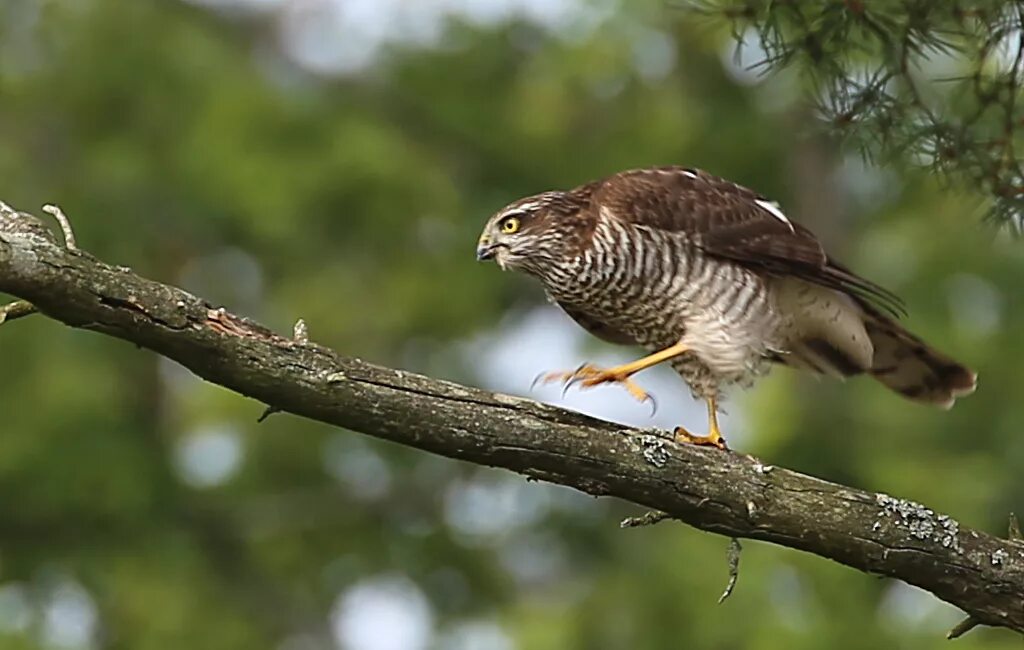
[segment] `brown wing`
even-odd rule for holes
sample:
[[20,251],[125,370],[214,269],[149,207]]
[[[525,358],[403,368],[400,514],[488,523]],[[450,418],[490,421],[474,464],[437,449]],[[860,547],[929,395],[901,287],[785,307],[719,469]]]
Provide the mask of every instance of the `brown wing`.
[[849,294],[898,316],[904,312],[901,300],[889,291],[853,273],[829,257],[815,236],[806,228],[787,219],[773,203],[749,189],[699,170],[676,167],[664,167],[623,172],[608,178],[592,189],[592,206],[605,206],[617,218],[654,228],[687,233],[700,248],[709,254],[734,261],[756,270],[784,276],[793,276]]

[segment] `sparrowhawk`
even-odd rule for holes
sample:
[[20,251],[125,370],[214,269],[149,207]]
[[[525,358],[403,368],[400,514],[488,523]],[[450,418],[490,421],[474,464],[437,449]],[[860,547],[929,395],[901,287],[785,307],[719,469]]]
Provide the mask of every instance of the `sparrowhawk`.
[[545,192],[516,201],[490,217],[478,242],[477,258],[495,260],[502,268],[524,272],[540,280],[552,300],[589,332],[612,343],[637,345],[649,351],[648,357],[606,370],[586,365],[573,372],[547,374],[544,379],[588,386],[620,382],[639,400],[649,396],[629,378],[639,370],[667,361],[708,406],[709,435],[693,436],[681,427],[675,432],[679,440],[725,447],[716,417],[722,389],[733,384],[747,385],[776,363],[823,375],[843,377],[866,373],[907,398],[948,408],[958,398],[975,390],[976,374],[910,333],[896,319],[904,308],[893,293],[857,275],[828,255],[810,230],[789,219],[779,206],[749,189],[697,169],[666,167],[627,171],[565,191]]

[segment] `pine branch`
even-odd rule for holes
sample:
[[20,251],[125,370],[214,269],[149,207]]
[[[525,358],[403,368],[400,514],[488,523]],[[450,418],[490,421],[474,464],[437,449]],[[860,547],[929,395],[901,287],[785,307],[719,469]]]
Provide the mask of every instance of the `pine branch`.
[[1024,111],[1019,98],[1024,90],[1024,3],[1008,0],[894,0],[880,3],[854,0],[692,0],[681,7],[725,24],[739,44],[747,34],[755,34],[766,54],[755,66],[767,74],[786,68],[796,68],[809,82],[822,123],[868,160],[921,169],[938,176],[949,185],[981,193],[988,199],[990,219],[1019,233],[1024,231],[1024,169],[1017,153],[1024,139]]
[[510,470],[600,496],[614,496],[660,512],[698,528],[728,537],[762,540],[813,553],[863,571],[901,579],[963,609],[973,622],[1024,631],[1024,545],[962,526],[955,520],[913,502],[839,485],[759,462],[752,457],[673,442],[668,432],[631,429],[542,404],[377,366],[341,355],[308,341],[299,326],[294,337],[284,337],[175,287],[145,279],[123,268],[105,264],[30,227],[33,216],[9,210],[0,214],[0,290],[33,304],[42,314],[69,325],[127,341],[177,361],[205,379],[268,405],[271,409],[311,418],[447,457]]

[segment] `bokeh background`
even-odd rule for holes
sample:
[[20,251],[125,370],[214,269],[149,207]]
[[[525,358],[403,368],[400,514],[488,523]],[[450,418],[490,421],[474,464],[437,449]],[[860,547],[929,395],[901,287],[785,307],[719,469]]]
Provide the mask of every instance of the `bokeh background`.
[[[776,198],[855,268],[906,297],[911,328],[980,371],[980,391],[947,413],[908,403],[866,381],[820,382],[782,370],[729,403],[726,424],[734,448],[824,478],[921,501],[971,526],[1003,534],[1010,511],[1024,509],[1024,336],[1024,243],[982,225],[980,199],[896,168],[872,168],[817,132],[802,85],[787,73],[763,78],[747,67],[759,58],[755,40],[738,50],[728,31],[654,0],[4,0],[0,13],[0,198],[24,210],[58,202],[73,219],[81,245],[102,259],[180,286],[285,332],[302,316],[316,341],[366,360],[545,400],[630,424],[703,427],[703,410],[670,372],[654,369],[639,378],[660,400],[656,417],[614,388],[567,394],[529,386],[540,371],[628,359],[633,353],[592,340],[549,305],[532,282],[474,262],[474,242],[488,214],[521,195],[574,185],[624,168],[676,163],[704,167]],[[0,648],[467,650],[677,648],[933,648],[961,614],[924,592],[786,549],[747,542],[737,592],[723,605],[714,604],[726,581],[726,540],[672,523],[624,532],[616,524],[637,507],[439,458],[280,413],[257,425],[262,406],[199,380],[170,362],[119,342],[32,316],[0,327]],[[1021,647],[1013,633],[981,629],[956,642],[959,649]]]

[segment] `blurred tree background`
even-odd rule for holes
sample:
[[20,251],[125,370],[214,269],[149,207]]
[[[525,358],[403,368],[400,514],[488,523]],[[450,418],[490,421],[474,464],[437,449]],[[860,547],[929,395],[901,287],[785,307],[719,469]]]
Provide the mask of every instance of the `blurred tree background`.
[[[738,449],[814,475],[925,502],[972,526],[1001,533],[1010,511],[1024,509],[1023,300],[1024,244],[982,223],[986,198],[905,165],[873,166],[823,132],[798,71],[759,76],[756,20],[738,52],[730,26],[656,0],[6,0],[0,3],[0,198],[23,210],[58,202],[76,224],[79,244],[102,259],[187,289],[285,331],[301,316],[317,342],[372,361],[553,401],[625,422],[650,426],[647,410],[607,388],[588,393],[528,392],[534,374],[589,359],[629,357],[590,339],[547,305],[534,284],[473,262],[475,238],[489,213],[521,195],[580,183],[624,168],[675,163],[704,167],[776,198],[855,268],[906,297],[911,328],[980,371],[980,391],[948,413],[910,404],[866,381],[821,382],[782,371],[730,403],[729,439]],[[423,454],[282,414],[256,425],[262,406],[205,383],[147,352],[34,317],[0,327],[0,648],[471,650],[669,648],[931,648],[961,614],[926,593],[788,550],[748,542],[737,591],[723,606],[714,605],[726,579],[725,540],[672,523],[623,532],[616,523],[634,507]],[[655,370],[640,377],[663,406],[653,424],[697,423],[702,410],[670,373]],[[1020,648],[1011,632],[981,629],[956,642],[964,648]]]

